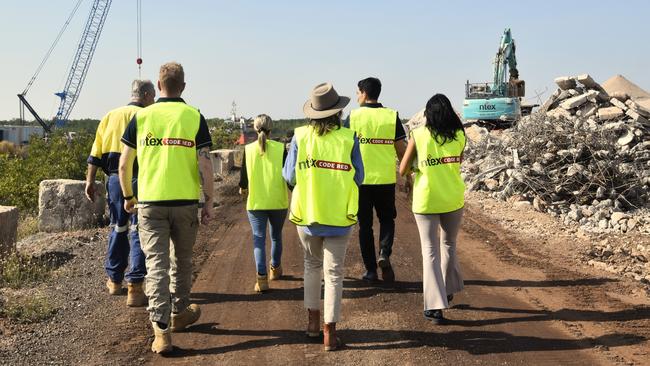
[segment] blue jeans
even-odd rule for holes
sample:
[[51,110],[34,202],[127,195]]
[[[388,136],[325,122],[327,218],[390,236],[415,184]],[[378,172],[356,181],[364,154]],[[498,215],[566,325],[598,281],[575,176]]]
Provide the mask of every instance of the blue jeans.
[[[108,240],[108,248],[105,263],[105,269],[110,280],[116,283],[121,283],[124,278],[130,283],[142,283],[146,274],[145,261],[145,257],[141,249],[139,236],[137,230],[137,215],[131,215],[124,210],[124,199],[121,189],[118,176],[114,174],[109,176],[107,182],[108,204],[110,216],[110,224],[112,228]],[[135,192],[136,186],[136,181],[134,178],[133,184]],[[130,266],[126,274],[124,273],[130,263]],[[131,227],[129,232],[129,222]]]
[[266,238],[266,232],[267,222],[270,222],[271,250],[271,265],[274,267],[279,267],[281,263],[282,247],[282,229],[287,213],[287,209],[279,210],[253,210],[247,211],[253,234],[254,256],[258,275],[267,275],[266,256],[265,246]]

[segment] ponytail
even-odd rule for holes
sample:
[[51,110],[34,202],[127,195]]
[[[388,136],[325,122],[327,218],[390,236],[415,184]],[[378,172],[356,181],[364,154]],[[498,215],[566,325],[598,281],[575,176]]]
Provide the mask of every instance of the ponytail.
[[262,156],[266,151],[266,142],[268,138],[268,131],[264,129],[257,130],[258,134],[258,142],[260,150]]

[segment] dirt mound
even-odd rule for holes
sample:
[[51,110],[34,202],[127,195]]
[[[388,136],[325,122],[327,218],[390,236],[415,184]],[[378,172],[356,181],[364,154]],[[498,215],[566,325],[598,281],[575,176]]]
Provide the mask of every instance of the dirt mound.
[[601,85],[609,95],[613,95],[617,93],[627,94],[630,97],[634,99],[650,98],[650,93],[644,90],[621,75],[615,75],[603,83]]

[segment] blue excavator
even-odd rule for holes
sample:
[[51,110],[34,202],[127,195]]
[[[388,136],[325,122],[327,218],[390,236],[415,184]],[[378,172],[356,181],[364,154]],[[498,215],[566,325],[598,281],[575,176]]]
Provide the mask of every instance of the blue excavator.
[[[522,114],[521,98],[525,96],[525,82],[519,79],[519,75],[515,53],[515,42],[512,37],[511,30],[507,27],[502,35],[500,45],[494,60],[493,82],[477,83],[471,83],[467,81],[465,91],[466,95],[463,104],[463,118],[466,123],[478,123],[494,127],[506,127],[521,118]],[[532,108],[528,107],[523,111],[529,113]]]

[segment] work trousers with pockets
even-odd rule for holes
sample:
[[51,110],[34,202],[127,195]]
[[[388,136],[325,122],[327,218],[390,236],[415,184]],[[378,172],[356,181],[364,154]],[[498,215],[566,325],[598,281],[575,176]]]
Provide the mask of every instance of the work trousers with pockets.
[[281,209],[277,210],[249,210],[247,212],[253,235],[254,257],[256,264],[257,273],[263,275],[267,275],[266,254],[266,233],[267,223],[270,223],[271,251],[271,264],[274,268],[278,268],[281,264],[282,246],[282,229],[287,213],[287,209]]
[[456,250],[457,242],[456,242],[462,219],[463,208],[448,213],[436,214],[414,214],[420,236],[422,253],[423,271],[423,282],[424,310],[434,310],[448,308],[447,296],[463,290],[463,282]]
[[[105,270],[110,280],[115,283],[121,283],[124,278],[130,283],[139,283],[143,282],[146,274],[145,261],[145,257],[140,244],[140,239],[137,230],[137,215],[126,212],[124,208],[124,199],[117,174],[112,174],[108,176],[106,184],[111,230],[108,239],[108,245],[106,257],[104,264]],[[134,192],[137,189],[136,181],[134,178],[133,185]]]
[[192,282],[192,255],[198,229],[198,205],[194,204],[182,206],[170,207],[143,204],[138,209],[139,231],[143,250],[146,256],[147,274],[145,292],[149,300],[148,310],[151,322],[169,323],[171,313],[181,313],[189,304],[189,298]]
[[344,268],[344,263],[348,240],[350,236],[350,232],[342,236],[312,236],[305,233],[302,228],[298,226],[297,230],[304,252],[304,308],[309,309],[320,309],[321,280],[324,276],[324,299],[323,314],[325,323],[335,323],[340,320],[341,304],[343,290]]
[[359,188],[359,205],[358,209],[359,241],[361,254],[366,270],[376,272],[377,268],[377,259],[374,241],[373,222],[373,207],[376,213],[379,223],[379,252],[389,258],[392,253],[392,249],[395,232],[395,225],[394,221],[397,215],[395,204],[395,184],[386,184],[384,185],[361,185]]

